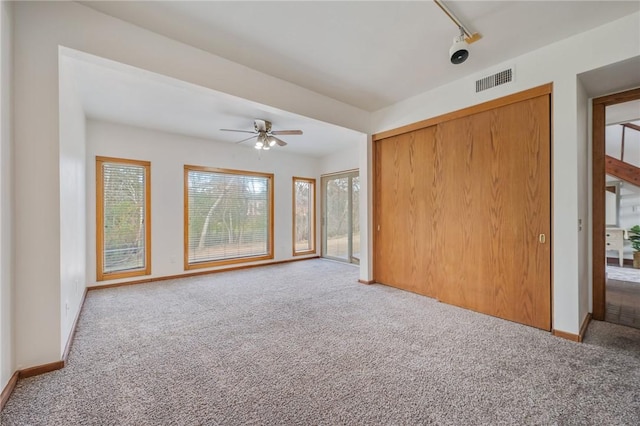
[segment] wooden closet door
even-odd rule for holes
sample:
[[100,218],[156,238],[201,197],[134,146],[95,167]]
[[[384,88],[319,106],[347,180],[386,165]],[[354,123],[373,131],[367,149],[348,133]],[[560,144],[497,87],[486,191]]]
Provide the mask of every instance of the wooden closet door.
[[437,263],[442,269],[443,278],[436,292],[438,299],[444,302],[481,312],[490,313],[495,310],[495,299],[493,293],[495,273],[490,257],[489,246],[492,240],[493,234],[490,228],[490,210],[494,207],[490,202],[492,195],[491,153],[485,137],[490,133],[490,127],[486,120],[478,119],[474,116],[469,116],[437,125],[437,142],[443,147],[440,153],[440,160],[443,165],[437,184],[444,213],[439,221],[439,227],[444,235],[437,254]]
[[545,95],[450,121],[376,142],[376,189],[375,278],[379,282],[437,298],[444,302],[547,330],[551,327],[551,279],[550,138],[550,98]]
[[427,128],[376,142],[375,156],[376,162],[376,224],[374,274],[378,282],[434,297],[434,292],[431,284],[438,281],[434,274],[437,270],[432,263],[434,259],[433,252],[436,240],[433,236],[434,219],[438,215],[434,212],[433,191],[433,183],[437,170],[432,167],[424,167],[433,162],[436,147],[434,134],[436,128]]
[[[441,255],[447,278],[437,292],[442,301],[521,323],[550,330],[550,317],[550,145],[549,96],[543,96],[438,125],[438,139],[450,148],[443,151],[444,171],[441,184],[444,194],[444,209],[447,213],[442,223],[447,236]],[[544,234],[544,244],[540,240],[540,234]]]
[[504,215],[493,219],[500,230],[500,235],[510,243],[508,259],[503,268],[505,279],[496,281],[496,316],[550,330],[551,326],[551,224],[550,96],[543,96],[504,107],[496,112],[492,128],[492,145],[503,149],[494,148],[496,162],[509,161],[509,167],[496,175],[513,184],[504,186],[502,201]]

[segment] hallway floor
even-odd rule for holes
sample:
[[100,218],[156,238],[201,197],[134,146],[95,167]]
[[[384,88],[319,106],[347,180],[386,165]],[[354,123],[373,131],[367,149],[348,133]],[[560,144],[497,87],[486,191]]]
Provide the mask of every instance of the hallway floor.
[[633,327],[640,328],[640,269],[613,267],[607,265],[607,271],[608,277],[606,287],[606,305],[605,321]]

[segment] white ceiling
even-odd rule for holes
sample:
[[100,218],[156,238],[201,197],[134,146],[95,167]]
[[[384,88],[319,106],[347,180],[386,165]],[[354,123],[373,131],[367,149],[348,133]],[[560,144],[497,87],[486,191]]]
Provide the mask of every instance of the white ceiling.
[[[323,1],[299,2],[211,2],[103,1],[82,3],[97,10],[368,111],[373,111],[555,41],[608,22],[640,9],[640,2],[559,1],[509,2],[445,2],[471,30],[480,32],[484,38],[470,46],[471,58],[459,66],[449,64],[448,51],[457,29],[431,1],[392,2],[368,1],[345,2]],[[366,136],[360,133],[136,68],[66,49],[72,63],[73,77],[87,117],[223,142],[232,143],[246,137],[241,133],[220,132],[220,128],[252,129],[254,118],[272,120],[274,130],[303,129],[304,136],[282,136],[288,143],[287,152],[319,157],[351,147]],[[631,79],[639,83],[640,58],[579,76],[591,95],[610,93],[610,89]],[[251,150],[252,142],[241,144]]]
[[447,6],[473,31],[480,32],[484,38],[470,46],[470,58],[462,65],[451,65],[448,59],[448,50],[458,30],[432,1],[358,1],[352,2],[318,1],[283,2],[259,1],[205,2],[90,1],[82,3],[92,8],[255,69],[368,111],[373,111],[556,41],[612,21],[640,9],[639,1],[446,1]]
[[[358,132],[273,108],[182,81],[73,50],[64,48],[63,58],[68,66],[61,68],[61,78],[71,78],[87,118],[108,121],[222,142],[234,143],[252,135],[242,133],[222,132],[221,128],[253,130],[253,120],[257,118],[272,121],[274,130],[302,129],[305,134],[298,136],[278,136],[289,144],[285,148],[273,148],[315,157],[320,157],[352,147],[366,136]],[[253,150],[252,140],[240,145]]]
[[[579,80],[581,81],[590,97],[597,97],[614,93],[640,86],[640,55],[627,60],[608,65],[600,68],[594,69],[578,75]],[[640,34],[637,35],[640,39]]]

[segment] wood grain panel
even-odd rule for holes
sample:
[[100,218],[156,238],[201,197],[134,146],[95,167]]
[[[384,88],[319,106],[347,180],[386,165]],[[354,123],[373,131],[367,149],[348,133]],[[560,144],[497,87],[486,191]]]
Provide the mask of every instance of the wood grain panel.
[[[503,209],[502,215],[494,220],[500,221],[500,238],[492,240],[492,244],[500,245],[505,251],[505,280],[497,280],[499,297],[496,303],[496,316],[550,330],[550,322],[550,184],[549,161],[550,157],[549,106],[548,96],[534,99],[511,105],[494,112],[492,119],[492,137],[494,145],[500,145],[501,151],[494,162],[495,176],[504,190]],[[539,234],[545,234],[545,243],[539,242]]]
[[430,233],[425,236],[428,261],[427,270],[427,281],[429,288],[429,295],[439,299],[441,296],[442,284],[447,279],[442,264],[441,247],[446,244],[446,231],[440,226],[444,214],[445,194],[442,190],[441,178],[443,175],[443,157],[442,153],[446,150],[441,137],[439,136],[441,129],[434,125],[429,146],[432,148],[428,152],[424,166],[425,169],[430,170],[428,177],[429,181],[429,186],[427,191],[428,207],[425,213],[425,220],[428,224]]
[[397,128],[385,131],[372,135],[372,140],[376,141],[436,125],[448,121],[495,109],[503,106],[552,93],[553,83],[548,83],[543,85],[507,96],[475,105],[425,120]]
[[382,144],[378,144],[379,153],[376,158],[380,162],[377,171],[377,179],[381,189],[378,201],[378,217],[377,238],[378,248],[376,281],[401,287],[410,291],[416,291],[416,284],[409,278],[412,274],[410,263],[411,242],[406,239],[413,222],[411,218],[412,201],[410,197],[410,162],[409,148],[414,135],[406,134],[389,140]]
[[435,127],[430,127],[415,132],[415,158],[413,167],[416,185],[413,196],[416,201],[418,215],[414,233],[412,237],[416,243],[414,251],[415,279],[419,281],[419,288],[417,292],[432,297],[437,297],[437,284],[441,279],[437,263],[438,244],[441,243],[443,234],[436,226],[441,211],[438,206],[438,193],[436,189],[437,180],[441,172],[441,165],[438,161],[439,157],[439,148],[437,144]]
[[469,275],[468,271],[470,262],[476,263],[476,259],[470,259],[467,245],[472,243],[474,234],[468,235],[469,228],[474,223],[469,223],[469,207],[471,203],[469,191],[470,169],[472,152],[465,152],[468,147],[465,136],[470,132],[468,117],[457,120],[438,125],[437,137],[439,146],[443,148],[439,153],[442,163],[441,174],[436,185],[442,193],[441,202],[442,214],[436,226],[443,234],[438,249],[438,263],[442,269],[442,280],[438,290],[438,298],[444,302],[468,308],[470,307],[467,298],[468,294],[465,290],[465,283]]
[[[376,220],[375,277],[378,282],[438,298],[444,302],[548,330],[551,326],[551,234],[550,133],[550,99],[548,94],[514,103],[510,101],[499,107],[376,141]],[[546,242],[540,243],[539,234],[545,234]]]
[[377,221],[375,228],[376,251],[374,257],[374,275],[377,282],[388,284],[394,282],[391,254],[393,251],[393,237],[392,230],[393,222],[389,220],[393,213],[388,211],[387,206],[393,208],[394,204],[393,196],[394,196],[395,177],[393,173],[397,140],[395,137],[382,143],[378,143],[375,148],[376,152],[375,157],[376,164],[375,177],[375,184],[377,189],[375,210]]
[[425,167],[425,159],[433,154],[433,129],[423,129],[419,131],[391,138],[376,144],[376,187],[380,189],[376,194],[376,228],[375,273],[376,281],[418,293],[433,296],[427,277],[432,260],[429,255],[432,239],[416,236],[426,236],[433,230],[429,220],[431,205],[425,197],[432,183],[433,170]]
[[[487,166],[491,164],[490,147],[483,135],[488,134],[489,129],[487,120],[477,120],[472,117],[467,117],[451,122],[444,123],[438,126],[438,139],[441,146],[446,147],[442,153],[443,170],[441,184],[444,215],[438,220],[438,227],[444,230],[443,242],[440,246],[439,262],[445,266],[443,273],[441,291],[438,296],[442,301],[482,312],[492,312],[494,303],[493,284],[501,269],[488,269],[488,262],[492,254],[487,244],[493,235],[486,200],[493,196],[499,195],[500,187],[491,187],[491,176],[487,171]],[[497,194],[492,194],[492,188],[497,190]]]

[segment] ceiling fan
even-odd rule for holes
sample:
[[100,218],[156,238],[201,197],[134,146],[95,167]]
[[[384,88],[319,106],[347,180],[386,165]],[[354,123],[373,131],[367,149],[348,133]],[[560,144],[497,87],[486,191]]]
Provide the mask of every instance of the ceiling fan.
[[276,137],[276,135],[303,135],[303,130],[272,130],[272,124],[270,121],[259,119],[254,119],[254,130],[220,129],[222,131],[249,133],[254,134],[250,137],[234,143],[238,144],[256,138],[257,138],[255,146],[256,149],[267,150],[276,145],[281,146],[287,146],[286,142]]

